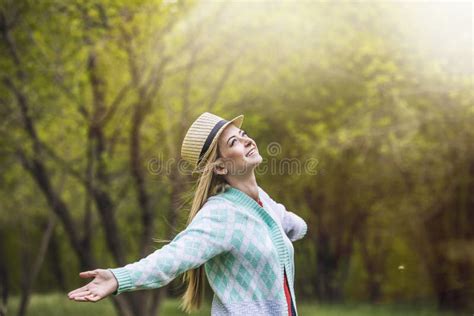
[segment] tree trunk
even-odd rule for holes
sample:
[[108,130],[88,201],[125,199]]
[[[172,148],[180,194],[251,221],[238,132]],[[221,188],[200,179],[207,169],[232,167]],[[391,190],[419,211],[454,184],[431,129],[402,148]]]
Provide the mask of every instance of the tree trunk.
[[[56,219],[54,214],[51,214],[42,237],[38,253],[31,267],[31,261],[29,257],[28,250],[24,245],[22,252],[22,261],[23,269],[21,287],[21,299],[17,316],[22,316],[26,315],[26,311],[30,297],[33,285],[38,275],[48,249],[49,244],[56,224]],[[32,240],[25,235],[25,228],[23,224],[22,226],[23,240],[25,243],[30,240]]]
[[319,235],[319,240],[317,248],[317,271],[315,276],[316,282],[316,292],[318,297],[323,301],[327,301],[332,303],[336,303],[342,301],[342,292],[341,288],[342,284],[339,283],[337,276],[340,264],[338,260],[338,257],[330,247],[330,241],[328,237],[324,232]]
[[66,281],[62,267],[62,259],[57,234],[55,229],[53,235],[50,241],[49,254],[48,258],[50,262],[53,274],[56,280],[58,285],[62,292],[67,292],[68,290],[66,283]]
[[[0,260],[0,316],[6,316],[7,312],[8,294],[8,275],[6,267],[4,260]],[[6,257],[3,244],[3,240],[4,240],[2,231],[0,231],[0,257],[5,258],[7,258]]]
[[449,181],[456,181],[455,185],[448,188],[434,206],[429,210],[433,215],[426,218],[422,224],[426,240],[431,246],[429,256],[424,256],[425,262],[440,309],[447,310],[465,311],[474,308],[472,298],[474,294],[474,261],[466,254],[461,257],[449,258],[448,248],[457,248],[459,243],[473,244],[474,236],[472,228],[474,224],[474,197],[472,193],[474,189],[474,161],[469,161],[464,164],[457,162],[454,175]]
[[[386,260],[388,251],[384,247],[381,235],[380,234],[382,233],[375,229],[365,229],[359,236],[363,263],[368,277],[367,282],[367,286],[369,298],[369,302],[376,303],[381,299],[382,293],[382,281],[384,276],[385,266],[385,260]],[[369,230],[373,232],[374,236],[369,239],[368,234]]]
[[[364,224],[365,216],[363,213],[359,214],[355,213],[351,215],[352,209],[346,212],[348,214],[343,222],[327,211],[329,207],[328,205],[327,198],[324,193],[312,194],[312,189],[306,188],[304,197],[307,204],[313,206],[312,212],[314,213],[318,227],[316,230],[314,239],[316,251],[316,260],[317,268],[314,277],[315,291],[319,299],[326,301],[337,303],[343,300],[343,285],[348,273],[350,258],[352,254],[354,238],[360,226]],[[344,208],[344,205],[331,205],[330,208]]]

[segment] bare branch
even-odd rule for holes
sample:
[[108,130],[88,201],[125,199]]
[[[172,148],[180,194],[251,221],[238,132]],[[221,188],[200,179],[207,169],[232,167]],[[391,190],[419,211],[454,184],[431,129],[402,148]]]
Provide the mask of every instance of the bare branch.
[[129,83],[125,85],[124,85],[117,94],[112,102],[108,108],[102,120],[102,124],[105,125],[110,121],[116,112],[119,107],[119,106],[124,99],[127,94],[130,90],[132,85],[133,84]]

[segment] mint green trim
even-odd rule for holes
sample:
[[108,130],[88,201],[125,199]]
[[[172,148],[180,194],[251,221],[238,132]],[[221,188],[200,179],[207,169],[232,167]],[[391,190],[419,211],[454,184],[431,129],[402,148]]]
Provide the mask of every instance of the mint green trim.
[[107,269],[112,272],[117,280],[119,285],[119,288],[112,294],[115,295],[119,295],[120,293],[128,291],[132,289],[133,287],[132,281],[129,273],[127,269],[125,268],[117,268],[113,269]]

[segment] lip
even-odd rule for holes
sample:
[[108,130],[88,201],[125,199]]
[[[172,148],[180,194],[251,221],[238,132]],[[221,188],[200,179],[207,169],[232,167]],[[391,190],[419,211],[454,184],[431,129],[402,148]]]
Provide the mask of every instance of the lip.
[[253,148],[249,150],[245,156],[248,157],[249,157],[249,156],[254,154],[256,150],[256,147],[253,147]]

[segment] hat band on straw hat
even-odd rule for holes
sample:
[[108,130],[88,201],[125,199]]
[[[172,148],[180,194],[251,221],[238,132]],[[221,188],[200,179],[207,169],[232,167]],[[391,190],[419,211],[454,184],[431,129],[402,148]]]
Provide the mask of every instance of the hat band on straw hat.
[[198,164],[200,163],[204,155],[207,151],[217,133],[223,125],[227,123],[228,121],[224,119],[223,119],[217,123],[212,129],[208,136],[207,137],[202,149],[200,155],[199,154]]

